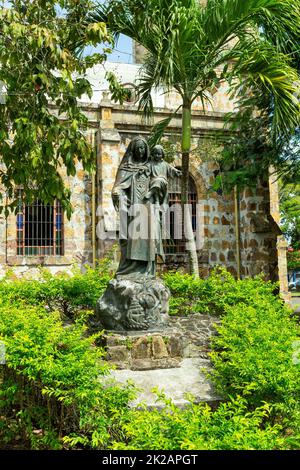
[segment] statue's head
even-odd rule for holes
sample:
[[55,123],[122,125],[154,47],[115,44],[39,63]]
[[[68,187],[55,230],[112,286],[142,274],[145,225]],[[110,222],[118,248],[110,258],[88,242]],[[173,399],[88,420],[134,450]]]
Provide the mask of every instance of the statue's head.
[[146,140],[143,137],[139,136],[133,139],[130,143],[126,151],[120,166],[121,168],[125,166],[125,167],[131,164],[147,163],[150,159],[150,152],[149,147]]
[[158,162],[163,160],[164,158],[164,150],[162,146],[161,145],[157,145],[153,148],[152,152],[152,156],[154,161]]
[[133,161],[138,162],[144,162],[148,160],[148,147],[147,143],[144,138],[139,137],[141,138],[137,138],[132,141],[132,155]]

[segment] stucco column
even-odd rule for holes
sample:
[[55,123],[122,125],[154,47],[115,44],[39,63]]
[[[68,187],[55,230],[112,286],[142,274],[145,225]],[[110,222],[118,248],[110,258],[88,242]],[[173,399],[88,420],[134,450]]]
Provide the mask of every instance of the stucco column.
[[117,170],[119,163],[120,141],[120,135],[114,124],[113,117],[113,104],[109,97],[109,93],[106,91],[100,104],[100,120],[99,127],[96,138],[97,146],[97,175],[96,177],[97,183],[97,258],[103,257],[112,244],[117,243],[113,238],[106,240],[99,237],[99,233],[108,232],[115,232],[116,228],[116,213],[112,204],[111,193],[115,179]]
[[[288,282],[287,259],[287,243],[284,238],[284,236],[279,236],[277,242],[278,264],[278,270],[280,289],[280,293],[282,297],[287,303],[291,303],[291,295],[288,288]],[[278,176],[274,174],[274,170],[272,167],[270,170],[271,175],[269,179],[270,201],[270,212],[273,218],[278,225],[280,224],[280,217],[279,194]]]

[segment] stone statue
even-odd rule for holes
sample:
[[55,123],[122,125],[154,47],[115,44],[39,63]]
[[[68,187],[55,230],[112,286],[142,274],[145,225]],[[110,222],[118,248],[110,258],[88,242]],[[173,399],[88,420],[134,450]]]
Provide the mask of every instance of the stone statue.
[[146,199],[150,199],[152,203],[160,205],[163,207],[168,204],[168,180],[169,178],[181,176],[181,172],[164,161],[165,156],[163,147],[160,145],[156,145],[153,149],[152,155],[151,166],[151,172],[150,191],[146,195]]
[[162,228],[164,212],[168,202],[168,178],[182,174],[164,161],[164,152],[161,146],[154,147],[151,159],[149,148],[145,139],[141,137],[135,137],[130,143],[120,164],[112,192],[112,198],[115,209],[119,212],[120,224],[119,240],[121,253],[119,266],[114,279],[110,282],[106,291],[97,304],[96,312],[101,323],[106,329],[123,330],[136,330],[154,328],[162,326],[167,315],[168,309],[169,292],[160,279],[156,278],[156,265],[158,255],[164,260],[164,255],[162,241]]
[[112,192],[112,197],[115,209],[119,211],[120,221],[120,234],[119,234],[121,254],[120,264],[116,275],[155,275],[155,259],[157,254],[163,255],[162,249],[153,249],[152,242],[149,231],[151,223],[150,203],[144,199],[149,190],[151,173],[150,154],[148,144],[143,138],[137,137],[131,141],[128,147],[118,170],[116,180]]

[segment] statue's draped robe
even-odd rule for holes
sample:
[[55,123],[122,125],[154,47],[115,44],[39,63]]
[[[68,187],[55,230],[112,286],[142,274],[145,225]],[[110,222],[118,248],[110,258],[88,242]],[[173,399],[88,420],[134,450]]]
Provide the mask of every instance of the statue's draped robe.
[[156,255],[164,256],[162,244],[162,237],[161,220],[160,215],[155,206],[149,202],[145,202],[145,197],[150,188],[151,172],[151,165],[147,162],[138,163],[126,161],[120,165],[113,190],[113,195],[118,195],[120,200],[120,239],[121,257],[117,275],[140,274],[146,274],[155,275],[156,259]]
[[163,160],[158,162],[151,162],[151,176],[150,189],[156,188],[158,190],[159,198],[159,203],[164,210],[168,205],[169,198],[168,195],[168,180],[178,176],[178,171],[173,167],[169,164]]
[[167,161],[161,160],[163,161],[155,162],[151,162],[151,171],[152,177],[153,179],[158,178],[164,178],[167,182],[169,178],[173,178],[178,176],[178,170],[166,162]]

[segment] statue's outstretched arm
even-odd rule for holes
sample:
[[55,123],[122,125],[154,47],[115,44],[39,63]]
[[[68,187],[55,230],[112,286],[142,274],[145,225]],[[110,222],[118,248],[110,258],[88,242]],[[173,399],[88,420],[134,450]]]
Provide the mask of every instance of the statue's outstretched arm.
[[182,171],[170,165],[168,165],[168,171],[169,175],[167,176],[174,177],[181,177],[182,175]]

